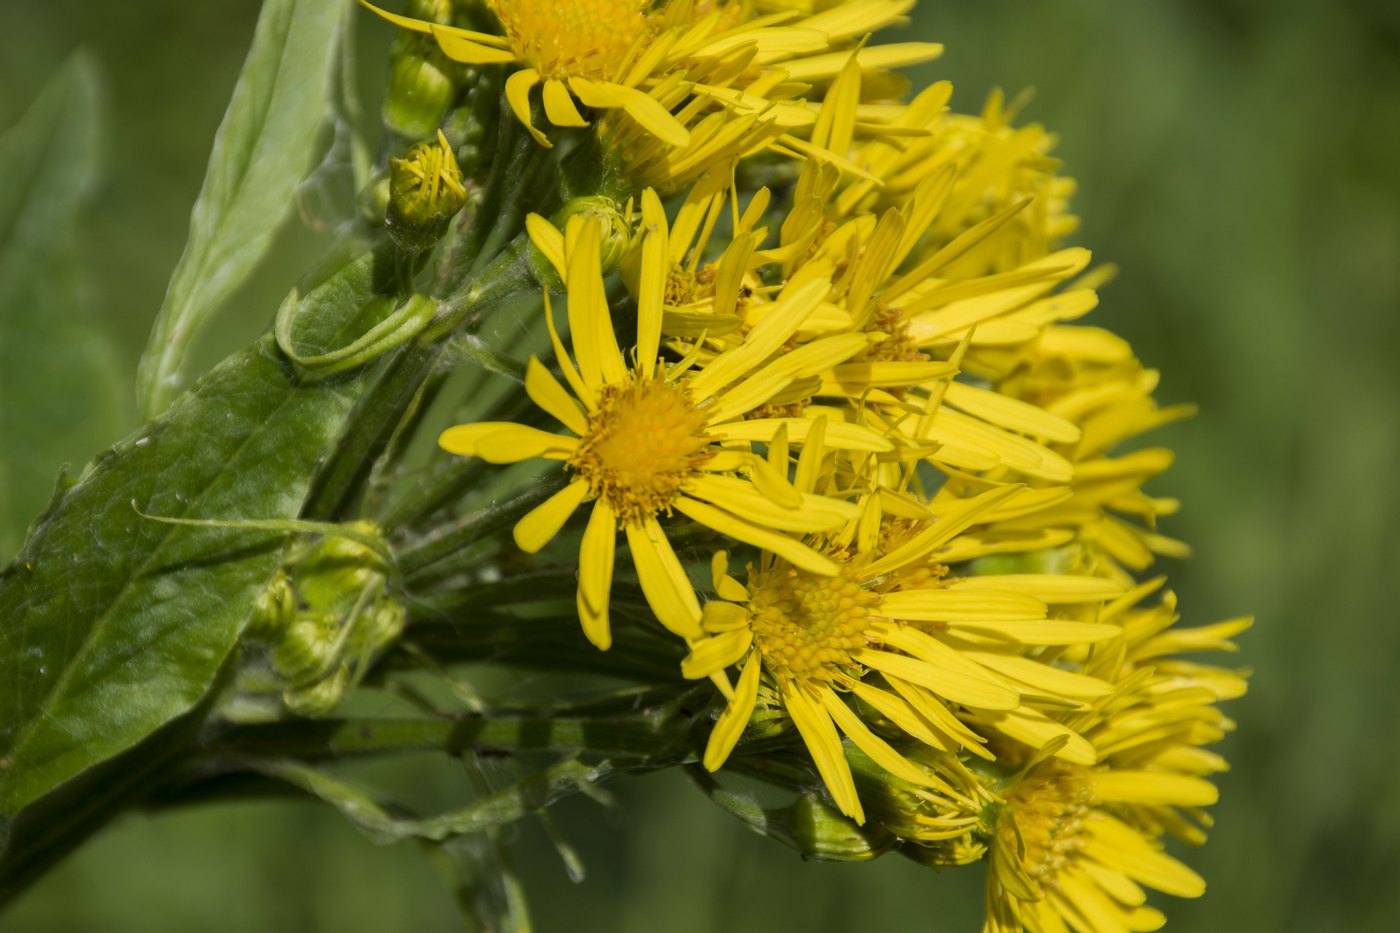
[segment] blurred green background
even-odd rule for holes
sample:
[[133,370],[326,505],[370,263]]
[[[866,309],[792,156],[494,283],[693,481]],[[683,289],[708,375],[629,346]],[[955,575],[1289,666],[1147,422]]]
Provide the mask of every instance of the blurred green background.
[[[1163,402],[1198,401],[1201,417],[1158,434],[1180,457],[1153,491],[1186,501],[1167,529],[1195,545],[1194,559],[1168,567],[1189,623],[1255,612],[1260,623],[1244,637],[1241,662],[1256,669],[1249,696],[1230,707],[1241,727],[1223,749],[1231,760],[1211,844],[1185,856],[1210,882],[1204,899],[1166,904],[1174,931],[1386,931],[1400,929],[1400,629],[1391,592],[1400,578],[1400,169],[1400,5],[1362,0],[1325,3],[1254,0],[924,0],[911,33],[947,43],[948,53],[919,76],[952,78],[957,108],[976,111],[990,87],[1038,90],[1026,117],[1059,130],[1068,171],[1080,180],[1081,242],[1124,269],[1094,317],[1132,340],[1142,358],[1163,371]],[[178,255],[211,141],[253,29],[257,2],[6,0],[0,7],[0,127],[12,125],[61,61],[80,47],[96,58],[107,100],[98,131],[105,167],[86,211],[81,247],[90,326],[108,340],[126,386]],[[977,930],[981,870],[934,873],[892,856],[871,865],[803,864],[787,850],[749,833],[673,776],[618,783],[618,809],[578,801],[561,808],[560,823],[588,867],[588,880],[575,886],[537,824],[521,824],[516,850],[540,931]],[[429,931],[458,929],[451,900],[414,847],[375,848],[322,807],[271,802],[123,820],[28,892],[0,921],[4,931]],[[258,332],[322,241],[293,228],[200,348],[205,363]],[[77,464],[108,442],[64,421],[54,425],[53,446]],[[75,370],[0,403],[20,407],[65,394],[89,373]],[[389,32],[363,21],[366,70],[380,68]],[[22,464],[28,453],[6,438],[4,460]],[[129,429],[135,405],[118,397]]]

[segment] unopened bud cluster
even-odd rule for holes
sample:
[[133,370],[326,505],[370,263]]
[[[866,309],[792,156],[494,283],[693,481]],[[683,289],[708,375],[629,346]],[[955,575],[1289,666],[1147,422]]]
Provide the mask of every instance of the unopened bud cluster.
[[[259,597],[247,632],[251,644],[263,649],[240,684],[244,700],[276,698],[281,707],[300,716],[320,716],[332,712],[347,692],[365,673],[370,663],[403,631],[404,608],[387,594],[387,568],[381,555],[357,539],[327,536],[292,556]],[[357,522],[353,528],[361,534],[374,535],[377,529],[369,522]]]

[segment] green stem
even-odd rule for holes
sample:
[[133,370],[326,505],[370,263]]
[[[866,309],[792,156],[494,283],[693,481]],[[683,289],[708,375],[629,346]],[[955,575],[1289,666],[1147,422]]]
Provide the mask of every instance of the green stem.
[[505,503],[463,517],[434,536],[404,550],[399,554],[398,565],[408,585],[420,587],[445,578],[478,562],[477,557],[469,557],[464,561],[462,555],[469,546],[486,539],[498,532],[513,525],[523,516],[561,488],[563,479],[557,478],[540,485]]

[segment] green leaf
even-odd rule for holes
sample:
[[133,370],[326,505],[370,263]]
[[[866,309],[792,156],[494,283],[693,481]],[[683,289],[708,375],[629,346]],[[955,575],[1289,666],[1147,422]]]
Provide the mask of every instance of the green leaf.
[[321,129],[329,112],[346,5],[328,0],[265,0],[253,42],[214,145],[204,185],[192,212],[189,239],[172,278],[141,364],[137,388],[147,418],[161,413],[179,385],[181,364],[193,336],[266,253],[292,202],[298,185],[314,165]]
[[81,461],[124,431],[126,390],[106,338],[90,318],[83,266],[75,255],[79,214],[91,195],[98,165],[98,81],[91,61],[78,55],[63,66],[25,117],[0,139],[0,267],[0,433],[7,451],[0,459],[0,560],[17,551],[29,520],[49,501],[59,465],[66,461]]
[[268,335],[251,348],[226,360],[173,405],[167,414],[100,457],[42,516],[16,561],[0,575],[0,824],[60,783],[135,744],[200,700],[236,641],[254,597],[277,566],[284,535],[246,528],[204,527],[155,521],[141,515],[214,520],[287,519],[298,515],[314,472],[339,435],[369,370],[350,378],[305,384]]

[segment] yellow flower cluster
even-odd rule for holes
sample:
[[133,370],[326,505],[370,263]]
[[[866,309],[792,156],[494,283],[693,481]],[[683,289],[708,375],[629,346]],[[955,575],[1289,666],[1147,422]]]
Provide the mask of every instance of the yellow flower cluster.
[[[1079,324],[1109,272],[1090,269],[1088,251],[1060,244],[1077,227],[1049,137],[994,95],[976,117],[948,113],[950,86],[937,83],[902,103],[890,69],[937,54],[931,43],[868,44],[861,37],[900,18],[913,2],[765,3],[612,0],[556,4],[488,0],[498,33],[382,16],[435,37],[446,55],[469,64],[505,63],[508,104],[542,146],[551,143],[531,109],[539,85],[545,123],[562,128],[590,125],[638,196],[640,222],[611,288],[601,226],[586,215],[528,219],[531,242],[563,284],[568,309],[558,317],[544,295],[553,359],[530,358],[524,381],[530,400],[560,428],[490,421],[449,427],[439,441],[448,452],[498,463],[557,460],[565,483],[514,527],[522,550],[541,552],[581,510],[576,608],[586,637],[601,650],[611,646],[613,577],[634,575],[659,623],[684,641],[683,677],[713,682],[722,699],[702,760],[712,772],[743,751],[754,715],[791,725],[835,806],[857,823],[875,819],[902,839],[903,852],[938,865],[988,859],[987,930],[1149,930],[1163,921],[1142,890],[1199,896],[1204,882],[1160,848],[1164,833],[1199,843],[1222,760],[1204,748],[1231,727],[1215,704],[1244,692],[1242,674],[1179,659],[1181,653],[1226,648],[1247,622],[1177,629],[1174,597],[1133,574],[1186,549],[1154,528],[1177,504],[1142,491],[1172,460],[1164,448],[1115,453],[1122,442],[1189,411],[1155,405],[1156,376],[1111,332]],[[761,153],[789,173],[783,194],[738,189],[735,164]],[[697,588],[692,556],[698,544],[710,555],[708,581]]]

